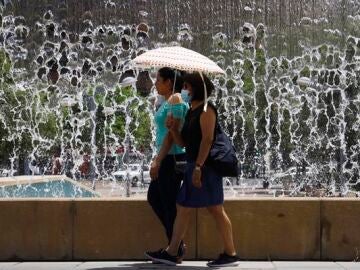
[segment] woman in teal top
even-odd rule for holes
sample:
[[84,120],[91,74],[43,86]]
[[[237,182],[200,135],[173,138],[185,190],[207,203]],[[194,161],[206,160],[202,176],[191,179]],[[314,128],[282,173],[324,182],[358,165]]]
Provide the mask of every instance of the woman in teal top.
[[[160,151],[164,140],[168,132],[168,130],[165,124],[167,116],[171,114],[173,118],[178,119],[183,122],[189,107],[188,103],[182,102],[173,104],[176,102],[176,97],[172,96],[171,101],[165,100],[161,105],[156,112],[154,117],[156,128],[156,147],[158,154]],[[174,143],[168,153],[169,154],[185,154],[185,149],[175,144]]]
[[[173,231],[173,226],[176,215],[176,200],[180,187],[181,182],[183,178],[183,174],[175,172],[175,167],[176,161],[181,161],[185,162],[185,149],[172,143],[170,147],[163,147],[164,141],[169,139],[168,130],[166,126],[166,117],[171,114],[176,120],[179,129],[183,123],[189,107],[188,103],[183,101],[180,94],[183,84],[182,76],[179,71],[164,67],[160,69],[157,74],[157,78],[155,84],[158,94],[164,97],[165,101],[160,105],[155,114],[154,118],[156,130],[156,143],[157,155],[152,161],[150,173],[152,180],[149,187],[147,199],[152,208],[160,220],[165,229],[169,244]],[[182,241],[179,247],[177,259],[181,261],[185,251],[185,246]],[[145,255],[156,253],[161,251],[145,252]],[[175,91],[173,95],[173,87]]]

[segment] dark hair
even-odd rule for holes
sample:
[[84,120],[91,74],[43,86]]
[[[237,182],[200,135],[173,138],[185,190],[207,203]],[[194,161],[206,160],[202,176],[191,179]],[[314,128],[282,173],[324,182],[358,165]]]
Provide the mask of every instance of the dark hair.
[[165,80],[169,79],[172,83],[173,86],[174,82],[175,76],[176,74],[175,91],[175,92],[179,93],[181,90],[183,86],[183,77],[184,73],[181,71],[174,69],[166,67],[164,67],[160,69],[159,68],[158,72],[161,78],[162,78]]
[[190,84],[192,88],[193,93],[192,94],[192,100],[204,100],[204,81],[205,83],[207,92],[207,96],[209,97],[214,89],[214,85],[206,75],[202,74],[203,76],[203,80],[201,77],[198,71],[193,73],[189,73],[184,76],[184,82]]

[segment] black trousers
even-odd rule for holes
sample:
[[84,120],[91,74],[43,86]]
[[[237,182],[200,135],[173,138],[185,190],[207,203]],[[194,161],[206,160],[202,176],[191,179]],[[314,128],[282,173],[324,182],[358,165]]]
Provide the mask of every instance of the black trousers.
[[147,199],[153,210],[161,222],[165,229],[166,233],[169,243],[170,243],[173,231],[173,227],[176,216],[176,203],[177,195],[179,191],[183,175],[175,172],[175,161],[185,161],[185,154],[179,154],[177,155],[167,155],[163,160],[160,165],[158,179],[151,181],[150,185],[148,190]]

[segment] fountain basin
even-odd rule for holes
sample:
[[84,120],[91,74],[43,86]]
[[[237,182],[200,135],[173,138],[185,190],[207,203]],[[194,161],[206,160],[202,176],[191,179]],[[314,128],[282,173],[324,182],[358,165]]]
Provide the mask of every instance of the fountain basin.
[[51,176],[53,175],[45,175],[43,176],[21,176],[0,178],[0,198],[4,198],[8,197],[13,198],[27,198],[31,197],[40,198],[65,197],[69,198],[86,197],[97,197],[100,195],[95,192],[89,188],[65,176],[61,175]]

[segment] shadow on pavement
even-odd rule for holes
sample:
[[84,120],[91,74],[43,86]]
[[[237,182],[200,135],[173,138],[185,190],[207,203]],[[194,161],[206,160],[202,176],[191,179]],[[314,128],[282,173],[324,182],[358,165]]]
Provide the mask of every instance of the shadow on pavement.
[[146,270],[157,269],[162,270],[169,269],[186,270],[197,270],[210,269],[209,267],[205,266],[186,265],[182,265],[170,266],[163,264],[154,264],[150,262],[148,263],[137,263],[125,264],[121,264],[117,267],[101,267],[89,268],[85,270],[133,270],[137,269]]

